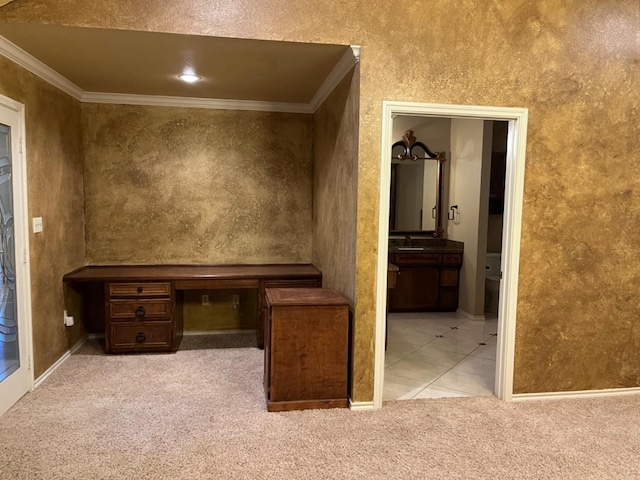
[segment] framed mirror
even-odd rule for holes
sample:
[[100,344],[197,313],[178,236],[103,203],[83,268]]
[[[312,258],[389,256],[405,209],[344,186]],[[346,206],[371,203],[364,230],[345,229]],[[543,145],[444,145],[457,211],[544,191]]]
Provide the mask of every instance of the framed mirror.
[[407,130],[400,141],[393,144],[392,149],[390,206],[390,217],[389,230],[391,234],[430,234],[434,237],[441,238],[443,233],[442,218],[442,200],[444,165],[447,156],[443,153],[433,153],[427,146],[416,139],[412,130]]

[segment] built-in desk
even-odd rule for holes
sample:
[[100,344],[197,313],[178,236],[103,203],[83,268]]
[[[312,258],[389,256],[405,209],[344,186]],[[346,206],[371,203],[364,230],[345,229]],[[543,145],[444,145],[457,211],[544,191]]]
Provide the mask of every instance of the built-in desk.
[[198,289],[255,289],[257,297],[257,344],[262,349],[264,345],[264,300],[266,288],[322,287],[322,274],[313,264],[264,264],[260,265],[117,265],[83,266],[64,275],[62,281],[82,290],[85,325],[89,333],[105,333],[107,353],[120,353],[148,351],[174,351],[178,349],[183,331],[182,304],[182,291]]

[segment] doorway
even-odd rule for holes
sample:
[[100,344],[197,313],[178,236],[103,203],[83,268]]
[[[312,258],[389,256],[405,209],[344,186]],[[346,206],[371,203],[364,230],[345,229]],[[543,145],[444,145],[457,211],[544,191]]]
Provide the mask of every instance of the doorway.
[[33,376],[30,363],[31,341],[31,315],[28,246],[26,168],[24,152],[24,105],[0,95],[0,415],[10,408],[13,404],[32,388]]
[[[526,148],[527,110],[517,108],[481,107],[384,101],[383,105],[380,192],[389,192],[391,184],[391,153],[393,118],[398,115],[419,116],[438,118],[508,121],[504,203],[504,226],[502,240],[503,245],[501,266],[502,278],[499,295],[495,389],[495,395],[504,400],[511,400],[513,387],[513,362],[515,338],[515,324],[517,309],[517,291],[525,156]],[[378,256],[374,388],[374,407],[381,408],[383,394],[386,322],[387,278],[389,234],[389,196],[381,193],[379,215]]]

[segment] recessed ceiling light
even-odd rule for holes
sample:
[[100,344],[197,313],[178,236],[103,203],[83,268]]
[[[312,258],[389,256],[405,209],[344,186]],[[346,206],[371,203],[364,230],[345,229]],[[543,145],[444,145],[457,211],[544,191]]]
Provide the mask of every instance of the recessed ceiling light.
[[178,74],[178,78],[188,83],[194,83],[202,79],[203,78],[199,76],[194,73],[183,73],[179,75]]

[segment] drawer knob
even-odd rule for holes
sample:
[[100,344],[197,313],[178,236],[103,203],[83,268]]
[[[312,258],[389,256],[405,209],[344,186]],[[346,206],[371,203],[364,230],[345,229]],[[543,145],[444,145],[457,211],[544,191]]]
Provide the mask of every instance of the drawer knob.
[[143,291],[143,287],[138,287],[137,290],[138,293],[142,293]]
[[139,318],[143,318],[144,317],[146,313],[144,308],[143,306],[139,306],[136,310],[135,312],[135,316]]
[[141,332],[137,334],[136,338],[136,342],[140,344],[145,342],[146,338],[146,335],[142,332]]

